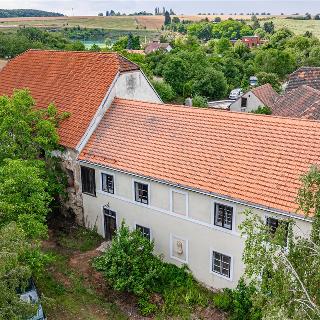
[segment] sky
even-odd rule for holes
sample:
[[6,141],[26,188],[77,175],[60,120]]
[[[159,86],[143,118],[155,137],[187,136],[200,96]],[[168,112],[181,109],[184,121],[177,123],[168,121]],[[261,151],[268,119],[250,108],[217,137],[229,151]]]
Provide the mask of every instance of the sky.
[[100,12],[104,12],[111,9],[122,12],[130,13],[145,10],[153,13],[155,6],[161,7],[172,8],[176,13],[191,14],[196,14],[199,12],[214,13],[227,13],[268,12],[275,14],[286,13],[284,14],[301,13],[320,13],[320,0],[307,0],[303,1],[299,0],[229,0],[220,1],[210,0],[205,1],[177,0],[165,1],[143,0],[133,0],[129,1],[125,0],[110,1],[106,0],[0,0],[0,8],[4,9],[27,8],[38,9],[62,13],[68,15],[96,15]]

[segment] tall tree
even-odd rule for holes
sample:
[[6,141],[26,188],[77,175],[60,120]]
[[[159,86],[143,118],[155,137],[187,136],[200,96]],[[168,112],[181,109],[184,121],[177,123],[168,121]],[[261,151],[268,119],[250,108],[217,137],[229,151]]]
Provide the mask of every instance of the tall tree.
[[165,11],[164,18],[165,16],[164,23],[165,27],[166,25],[170,25],[171,23],[171,17],[169,12],[167,11]]

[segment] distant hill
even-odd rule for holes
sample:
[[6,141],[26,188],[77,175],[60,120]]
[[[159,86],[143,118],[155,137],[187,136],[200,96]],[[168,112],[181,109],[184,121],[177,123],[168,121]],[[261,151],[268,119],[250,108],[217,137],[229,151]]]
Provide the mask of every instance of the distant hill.
[[64,16],[63,14],[59,13],[49,12],[40,10],[30,9],[0,9],[0,18],[6,18],[25,17],[51,17]]

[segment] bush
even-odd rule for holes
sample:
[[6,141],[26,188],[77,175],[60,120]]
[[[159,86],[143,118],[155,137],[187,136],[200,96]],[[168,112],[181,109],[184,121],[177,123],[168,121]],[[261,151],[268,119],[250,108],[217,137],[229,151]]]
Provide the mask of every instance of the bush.
[[216,307],[221,310],[229,312],[231,315],[231,320],[258,320],[262,318],[260,309],[255,308],[252,302],[252,298],[255,292],[255,288],[250,285],[246,285],[244,280],[241,278],[235,290],[226,289],[216,294],[213,298],[213,302]]
[[259,114],[271,115],[272,113],[272,111],[270,107],[266,106],[259,106],[256,110],[252,111],[252,113]]
[[115,237],[112,241],[110,249],[101,256],[95,259],[93,264],[95,268],[103,273],[107,281],[117,290],[131,292],[138,296],[138,306],[142,315],[149,315],[155,313],[160,313],[164,315],[176,316],[188,318],[196,305],[204,307],[208,305],[212,293],[203,287],[194,279],[187,266],[179,267],[172,264],[163,262],[161,258],[153,254],[154,244],[147,239],[138,231],[130,231],[123,221]]
[[106,251],[103,255],[94,260],[94,266],[98,271],[102,271],[106,279],[110,282],[115,290],[131,292],[140,296],[153,291],[163,272],[163,267],[161,259],[158,257],[153,255],[154,243],[143,237],[139,231],[130,232],[129,228],[123,222],[120,228],[112,242],[110,249]]
[[171,85],[163,81],[152,81],[152,84],[162,100],[165,102],[170,102],[174,100],[176,96],[176,94]]
[[206,107],[208,106],[208,102],[206,98],[198,95],[194,96],[196,97],[193,97],[192,101],[192,105],[195,107]]
[[233,310],[233,293],[231,289],[224,289],[224,290],[214,295],[213,300],[214,305],[219,309],[225,311],[229,312]]

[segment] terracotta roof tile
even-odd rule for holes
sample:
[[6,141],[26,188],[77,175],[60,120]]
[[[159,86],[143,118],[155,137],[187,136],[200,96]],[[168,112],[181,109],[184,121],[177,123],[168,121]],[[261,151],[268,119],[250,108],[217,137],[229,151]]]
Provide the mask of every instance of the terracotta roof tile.
[[273,104],[272,109],[272,114],[274,115],[287,117],[300,118],[305,118],[309,119],[320,120],[320,91],[305,85],[296,88],[285,93]]
[[293,212],[297,209],[295,198],[300,185],[299,177],[306,172],[311,164],[320,164],[320,122],[311,121],[206,109],[200,109],[180,106],[156,104],[119,99],[115,100],[80,155],[80,159],[137,174],[205,191],[288,212]]
[[286,91],[291,91],[289,90],[295,89],[303,85],[307,85],[313,88],[320,90],[320,67],[301,67],[290,75],[286,89]]
[[254,95],[259,98],[260,101],[266,106],[267,106],[271,107],[272,105],[276,100],[279,96],[277,92],[274,90],[270,84],[265,84],[251,90]]
[[138,66],[132,63],[115,53],[78,52],[64,51],[40,50],[29,50],[9,62],[0,73],[0,94],[12,95],[14,89],[28,88],[36,102],[36,107],[46,107],[49,103],[54,102],[60,112],[63,111],[70,112],[71,116],[61,124],[59,129],[60,143],[67,147],[75,148],[86,130],[90,122],[104,98],[110,86],[118,73],[133,70],[137,70]]

